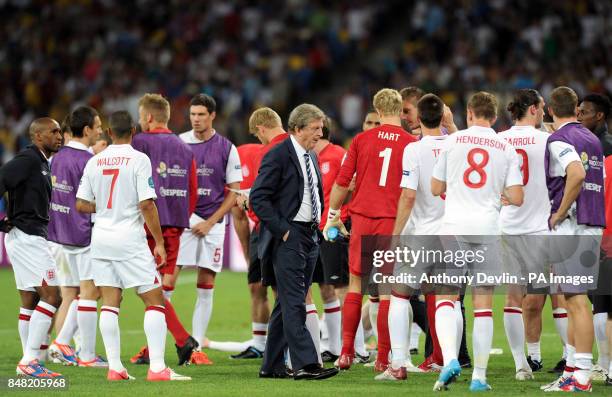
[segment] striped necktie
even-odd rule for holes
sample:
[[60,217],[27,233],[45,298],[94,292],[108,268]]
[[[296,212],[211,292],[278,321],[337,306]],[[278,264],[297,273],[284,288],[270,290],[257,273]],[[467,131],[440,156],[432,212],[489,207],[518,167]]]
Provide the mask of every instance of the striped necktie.
[[316,198],[316,193],[314,185],[313,178],[310,166],[311,159],[309,154],[305,153],[304,155],[306,167],[306,171],[310,193],[312,210],[312,222],[319,224],[318,217],[318,204]]

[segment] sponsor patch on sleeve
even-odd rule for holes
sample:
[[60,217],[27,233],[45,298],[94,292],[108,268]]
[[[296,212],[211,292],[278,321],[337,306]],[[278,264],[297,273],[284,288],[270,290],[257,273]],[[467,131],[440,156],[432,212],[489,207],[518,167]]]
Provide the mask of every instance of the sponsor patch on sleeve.
[[148,183],[151,188],[154,188],[154,183],[152,175],[150,178],[149,176]]
[[403,174],[404,176],[408,176],[410,175],[410,171],[408,170],[403,170]]
[[560,152],[559,157],[562,157],[567,154],[573,151],[572,150],[571,148],[567,148]]

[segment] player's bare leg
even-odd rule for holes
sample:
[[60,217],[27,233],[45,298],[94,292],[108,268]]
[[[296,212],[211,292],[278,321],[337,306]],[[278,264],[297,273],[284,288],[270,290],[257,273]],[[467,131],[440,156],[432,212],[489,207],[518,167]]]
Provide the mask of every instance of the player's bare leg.
[[542,312],[546,299],[546,294],[526,294],[523,299],[522,304],[524,327],[528,353],[527,360],[533,373],[542,369],[542,360],[540,346],[540,341],[542,330]]
[[[192,335],[201,347],[205,346],[206,338],[206,333],[212,312],[213,304],[213,296],[216,273],[210,269],[198,267],[197,290],[197,298],[192,319]],[[198,365],[211,365],[212,363],[205,353],[200,348],[192,354],[191,363]]]
[[163,294],[166,299],[170,301],[177,282],[180,270],[180,266],[175,266],[173,274],[162,274],[162,284]]
[[526,358],[524,349],[525,343],[525,328],[523,318],[522,302],[523,300],[523,287],[516,285],[509,285],[504,309],[504,325],[506,336],[515,362],[516,380],[524,380],[533,379],[532,371]]
[[568,351],[567,366],[574,364],[574,377],[579,384],[584,385],[588,384],[590,381],[592,362],[592,351],[594,339],[594,331],[591,305],[586,295],[571,295],[565,294],[566,307],[568,312]]
[[270,308],[268,299],[267,288],[260,282],[249,284],[249,289],[251,297],[252,306],[251,311],[253,326],[253,341],[254,347],[263,352],[265,348],[266,337],[267,333],[267,327],[270,316]]
[[63,326],[69,310],[70,306],[75,298],[79,295],[79,287],[60,287],[60,293],[62,298],[62,302],[56,314],[54,324],[54,329],[57,335],[59,334]]

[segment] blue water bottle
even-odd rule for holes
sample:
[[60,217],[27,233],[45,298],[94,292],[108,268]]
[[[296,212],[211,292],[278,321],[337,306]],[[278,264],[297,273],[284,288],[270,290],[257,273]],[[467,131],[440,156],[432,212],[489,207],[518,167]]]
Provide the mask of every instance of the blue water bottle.
[[330,227],[327,232],[327,236],[329,241],[333,242],[334,241],[338,238],[339,234],[339,229],[336,227]]

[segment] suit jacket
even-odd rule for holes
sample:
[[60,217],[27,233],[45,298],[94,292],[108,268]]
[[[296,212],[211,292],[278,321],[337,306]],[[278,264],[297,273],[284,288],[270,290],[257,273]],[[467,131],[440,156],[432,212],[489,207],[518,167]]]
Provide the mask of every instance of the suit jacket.
[[[258,257],[264,258],[268,250],[273,248],[274,244],[279,241],[290,228],[289,224],[297,214],[302,203],[305,179],[295,150],[291,138],[285,140],[269,151],[262,160],[257,177],[251,190],[249,198],[250,204],[260,221],[260,231],[258,245]],[[317,160],[311,150],[311,163],[318,177],[319,207],[319,213],[322,214],[324,209],[324,200],[322,180]]]

